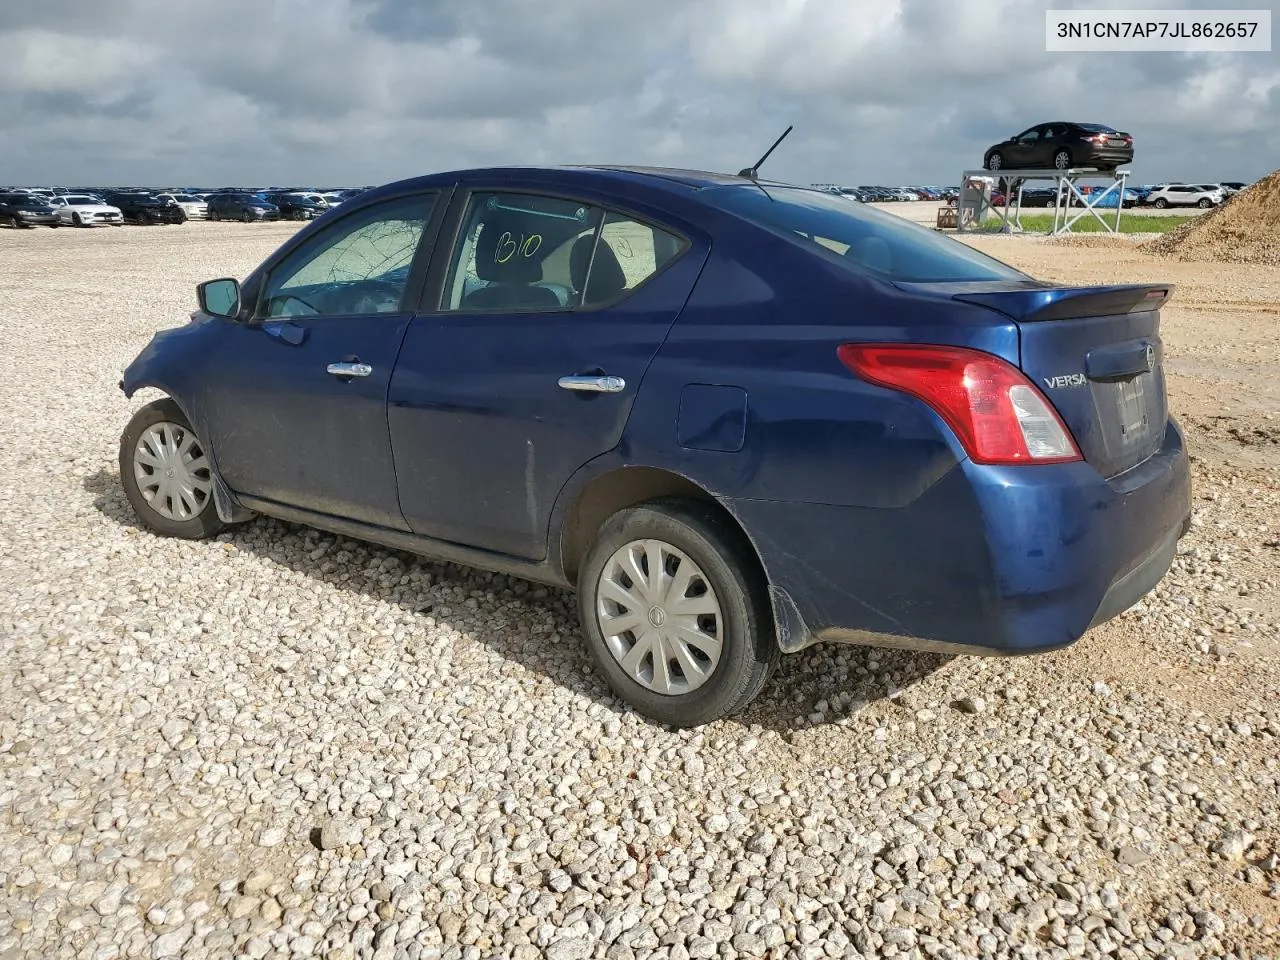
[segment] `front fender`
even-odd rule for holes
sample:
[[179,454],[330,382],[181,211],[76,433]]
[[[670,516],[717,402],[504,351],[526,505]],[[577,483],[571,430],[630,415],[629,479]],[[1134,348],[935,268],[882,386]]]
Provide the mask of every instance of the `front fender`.
[[118,386],[126,397],[131,399],[140,389],[151,388],[165,394],[177,405],[203,443],[210,462],[216,508],[220,518],[227,523],[242,522],[256,516],[254,512],[243,507],[222,478],[217,461],[217,453],[208,440],[207,420],[204,415],[205,393],[200,375],[205,361],[212,351],[211,340],[216,339],[218,321],[197,311],[186,326],[158,331],[143,350],[123,370]]

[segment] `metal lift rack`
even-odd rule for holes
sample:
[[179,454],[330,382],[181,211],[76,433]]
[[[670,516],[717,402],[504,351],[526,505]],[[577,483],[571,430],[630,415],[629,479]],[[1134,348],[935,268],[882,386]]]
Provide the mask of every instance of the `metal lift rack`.
[[[999,232],[1005,233],[1022,232],[1023,228],[1020,220],[1023,187],[1028,180],[1045,180],[1054,182],[1056,189],[1052,235],[1070,233],[1072,225],[1087,215],[1092,215],[1108,233],[1119,233],[1124,198],[1129,170],[1104,171],[1093,168],[1069,168],[1065,169],[971,170],[963,171],[960,193],[957,203],[956,232],[975,231],[988,211],[997,214],[1001,222]],[[1009,185],[1003,208],[992,204],[989,192],[969,186],[978,178],[995,179]],[[1076,184],[1082,180],[1098,180],[1111,181],[1110,185],[1097,194],[1084,194]],[[1111,209],[1101,205],[1110,195],[1116,198],[1114,222],[1109,224],[1098,210]]]

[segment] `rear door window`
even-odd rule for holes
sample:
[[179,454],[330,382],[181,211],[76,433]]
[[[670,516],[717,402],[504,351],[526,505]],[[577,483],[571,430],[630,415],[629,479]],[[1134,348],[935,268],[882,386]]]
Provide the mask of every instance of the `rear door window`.
[[685,241],[664,230],[601,207],[571,199],[535,194],[476,192],[469,200],[459,240],[453,253],[443,301],[444,310],[501,313],[571,310],[601,306],[625,297],[657,273],[686,247]]

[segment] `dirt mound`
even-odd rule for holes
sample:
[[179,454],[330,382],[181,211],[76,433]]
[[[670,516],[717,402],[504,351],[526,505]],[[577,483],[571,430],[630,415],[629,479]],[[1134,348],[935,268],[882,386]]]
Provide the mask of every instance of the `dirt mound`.
[[1230,198],[1220,207],[1143,246],[1146,251],[1183,260],[1280,265],[1280,169]]

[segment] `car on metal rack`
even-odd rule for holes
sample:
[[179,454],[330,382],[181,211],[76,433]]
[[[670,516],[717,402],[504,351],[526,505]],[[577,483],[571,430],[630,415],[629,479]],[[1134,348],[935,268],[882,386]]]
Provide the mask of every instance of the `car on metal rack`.
[[1131,135],[1099,123],[1052,122],[1039,124],[988,148],[984,155],[983,168],[990,170],[1017,169],[1066,169],[1078,167],[1110,171],[1133,161],[1134,143]]
[[759,692],[780,657],[825,640],[979,654],[1025,654],[1064,648],[1150,591],[1170,566],[1192,510],[1188,455],[1166,399],[1160,310],[1172,292],[1168,283],[1092,286],[1039,281],[962,243],[888,213],[817,190],[740,175],[619,166],[472,170],[436,174],[383,186],[302,227],[246,278],[202,282],[190,321],[156,334],[121,375],[127,397],[148,386],[167,394],[135,412],[120,436],[119,461],[124,492],[141,522],[157,534],[205,539],[258,514],[558,586],[575,586],[583,635],[599,675],[639,713],[676,727],[702,724],[742,709]]

